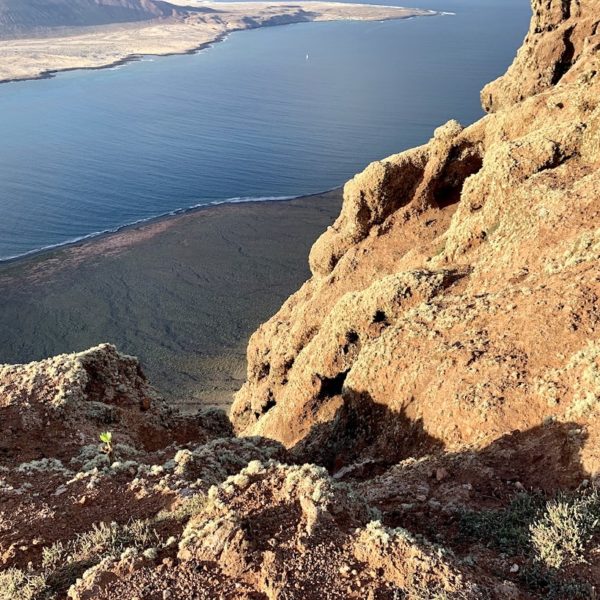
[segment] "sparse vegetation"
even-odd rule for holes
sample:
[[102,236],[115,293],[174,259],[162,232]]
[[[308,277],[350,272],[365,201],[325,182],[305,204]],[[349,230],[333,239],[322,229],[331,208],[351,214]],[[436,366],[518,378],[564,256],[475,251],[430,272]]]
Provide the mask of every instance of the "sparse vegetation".
[[161,545],[161,541],[149,520],[135,520],[123,525],[115,523],[102,523],[94,524],[91,530],[76,537],[73,541],[66,543],[59,541],[43,549],[41,565],[38,570],[25,572],[18,569],[9,569],[0,575],[0,600],[31,600],[39,598],[55,598],[57,593],[63,593],[87,570],[107,558],[120,558],[125,552],[133,555],[147,553],[155,547]]
[[67,549],[61,540],[51,545],[44,548],[42,554],[42,568],[46,571],[52,571],[56,569],[64,559]]
[[543,506],[543,497],[540,495],[523,493],[516,496],[507,508],[498,510],[474,511],[464,511],[460,516],[459,526],[461,534],[465,537],[476,540],[505,552],[516,554],[521,553],[530,547],[530,534],[529,527],[539,513]]
[[598,530],[600,521],[600,495],[594,490],[586,494],[573,496],[563,495],[554,500],[549,501],[542,516],[533,523],[530,528],[532,543],[537,559],[550,568],[558,569],[566,565],[583,561],[585,552],[594,534]]
[[164,510],[158,513],[156,517],[156,522],[162,522],[168,520],[173,520],[181,523],[186,521],[200,512],[205,509],[209,500],[204,493],[199,493],[188,498],[182,502],[173,510]]
[[526,588],[537,594],[542,594],[545,600],[588,600],[593,597],[591,585],[584,581],[577,579],[567,579],[562,575],[551,569],[549,569],[540,563],[532,565],[526,565],[520,573],[519,579],[524,584]]
[[151,543],[157,539],[148,521],[137,520],[125,525],[100,523],[93,526],[91,530],[80,536],[76,539],[73,555],[76,560],[82,561],[102,559],[108,556],[117,556],[126,549],[132,547],[139,550],[147,548]]
[[[596,219],[600,156],[600,71],[593,33],[600,30],[600,0],[555,3],[533,0],[532,29],[507,75],[482,90],[486,118],[466,128],[453,120],[436,129],[430,143],[372,164],[345,186],[342,213],[310,251],[310,278],[249,341],[245,379],[238,343],[247,321],[276,300],[283,287],[256,286],[256,268],[238,268],[232,293],[222,293],[223,266],[249,257],[270,268],[290,271],[291,255],[262,240],[256,253],[236,231],[239,225],[252,233],[258,217],[237,215],[231,227],[215,215],[202,215],[215,235],[201,252],[193,216],[172,220],[165,229],[152,224],[85,246],[3,267],[6,321],[21,348],[27,336],[46,348],[63,328],[78,340],[90,332],[65,314],[103,286],[78,284],[82,274],[107,279],[110,295],[95,319],[112,323],[121,303],[136,317],[135,327],[107,329],[132,348],[132,336],[156,342],[140,350],[173,391],[166,403],[149,383],[137,359],[119,354],[111,345],[29,364],[0,365],[0,563],[0,600],[179,600],[191,598],[430,600],[594,600],[600,589],[600,497],[598,471],[600,440],[600,321],[597,310],[600,276],[600,230]],[[211,324],[199,345],[180,342],[205,315]],[[177,305],[182,326],[161,327],[163,308]],[[243,379],[228,415],[216,408],[196,412],[197,403],[224,406]],[[198,302],[181,302],[181,288],[207,288]],[[149,264],[158,275],[149,288],[139,274]],[[294,220],[309,223],[298,210],[310,199],[294,204]],[[194,257],[216,269],[186,268]],[[39,305],[45,315],[40,326],[29,306]],[[283,224],[268,222],[269,243]],[[123,262],[117,277],[104,259]],[[160,261],[166,245],[174,251],[168,263]],[[227,307],[222,318],[204,305]],[[162,250],[153,253],[150,238],[162,241]],[[86,296],[73,296],[72,277]],[[226,357],[212,338],[227,342]],[[42,302],[34,302],[46,283]]]
[[561,569],[584,561],[594,536],[600,529],[600,495],[596,489],[563,494],[551,499],[546,499],[540,494],[519,494],[506,509],[482,511],[466,511],[461,514],[459,523],[461,535],[506,553],[522,556],[528,560],[519,573],[519,578],[527,588],[537,593],[543,593],[548,600],[568,599],[590,599],[590,584],[582,580],[565,578]]
[[33,600],[45,587],[45,581],[44,577],[30,572],[26,572],[15,568],[10,568],[0,573],[0,600]]
[[506,509],[487,511],[465,511],[460,516],[460,531],[463,536],[477,540],[506,552],[522,553],[530,549],[536,559],[553,569],[558,569],[565,565],[582,561],[585,551],[594,534],[600,527],[600,494],[595,490],[583,493],[563,494],[546,502],[542,495],[521,494],[514,499]]
[[108,456],[110,462],[112,462],[113,454],[114,451],[112,439],[112,433],[107,431],[100,434],[99,438],[103,445],[102,451]]

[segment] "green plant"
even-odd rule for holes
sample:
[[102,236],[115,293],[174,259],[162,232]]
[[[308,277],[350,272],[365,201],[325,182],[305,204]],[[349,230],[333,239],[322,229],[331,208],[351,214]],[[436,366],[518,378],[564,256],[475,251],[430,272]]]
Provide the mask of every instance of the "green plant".
[[104,444],[102,449],[104,453],[108,456],[110,462],[112,462],[113,450],[112,433],[107,431],[100,434],[99,437],[100,441]]
[[529,527],[543,506],[543,499],[540,495],[523,493],[516,496],[506,508],[497,510],[471,511],[465,511],[460,514],[459,523],[459,529],[462,536],[481,542],[505,552],[522,553],[530,547],[530,536]]

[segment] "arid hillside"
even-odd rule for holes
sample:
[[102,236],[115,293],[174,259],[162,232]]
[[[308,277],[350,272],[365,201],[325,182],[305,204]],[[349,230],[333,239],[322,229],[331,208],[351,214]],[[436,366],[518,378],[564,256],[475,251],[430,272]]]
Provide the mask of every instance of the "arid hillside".
[[83,600],[117,599],[418,600],[593,599],[600,588],[600,428],[597,423],[600,406],[600,228],[600,0],[533,0],[533,19],[526,41],[506,75],[485,87],[481,96],[488,115],[466,129],[453,120],[437,129],[429,143],[373,164],[346,184],[341,215],[313,247],[310,258],[312,276],[250,340],[248,380],[237,396],[229,419],[213,409],[184,417],[175,414],[148,384],[137,361],[108,345],[31,364],[0,366],[0,600],[59,598]]
[[232,32],[262,27],[318,21],[359,20],[375,21],[439,16],[436,11],[370,4],[314,1],[295,3],[259,1],[228,2],[208,1],[189,7],[152,0],[0,0],[0,79],[0,83],[28,79],[46,78],[65,70],[104,68],[121,64],[145,55],[160,56],[193,53],[223,39]]
[[67,27],[86,26],[146,20],[168,15],[173,12],[173,8],[158,0],[0,0],[0,36],[21,35],[57,27]]

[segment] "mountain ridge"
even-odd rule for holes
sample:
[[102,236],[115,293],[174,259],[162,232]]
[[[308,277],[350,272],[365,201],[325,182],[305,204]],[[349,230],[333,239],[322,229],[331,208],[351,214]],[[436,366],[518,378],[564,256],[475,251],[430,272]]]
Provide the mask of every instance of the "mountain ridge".
[[116,23],[143,21],[172,15],[176,8],[164,2],[152,0],[0,0],[0,35],[18,35],[55,28],[92,26]]

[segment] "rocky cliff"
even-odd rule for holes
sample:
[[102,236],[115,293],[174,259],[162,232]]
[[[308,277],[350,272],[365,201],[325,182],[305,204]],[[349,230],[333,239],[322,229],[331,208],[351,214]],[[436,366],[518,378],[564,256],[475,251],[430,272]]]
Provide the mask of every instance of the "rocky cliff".
[[[79,355],[0,369],[0,410],[3,426],[0,461],[0,598],[115,598],[420,599],[594,599],[599,585],[600,495],[596,487],[600,468],[600,310],[600,232],[598,225],[600,202],[600,2],[596,0],[534,0],[532,24],[524,46],[505,76],[485,87],[481,96],[488,115],[466,129],[453,120],[437,129],[428,144],[373,164],[345,185],[343,212],[310,252],[311,278],[250,340],[248,381],[236,396],[230,421],[214,410],[183,418],[170,411],[145,380],[137,362],[106,345]],[[102,431],[112,432],[109,442],[97,438]]]
[[[345,185],[343,210],[337,221],[316,243],[309,258],[313,276],[252,339],[248,351],[248,381],[237,397],[231,414],[238,432],[266,435],[292,448],[312,449],[320,460],[324,449],[331,464],[344,464],[359,457],[398,459],[437,447],[455,450],[488,442],[512,431],[534,428],[550,417],[558,422],[593,422],[599,388],[595,373],[598,367],[598,283],[600,184],[599,34],[600,6],[597,2],[542,1],[533,3],[534,14],[527,40],[507,74],[484,88],[482,98],[489,115],[466,129],[453,120],[438,129],[429,143],[373,164]],[[593,473],[600,467],[593,443],[583,449],[584,466]],[[415,423],[425,436],[413,441]]]

